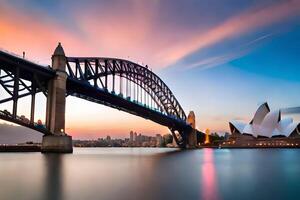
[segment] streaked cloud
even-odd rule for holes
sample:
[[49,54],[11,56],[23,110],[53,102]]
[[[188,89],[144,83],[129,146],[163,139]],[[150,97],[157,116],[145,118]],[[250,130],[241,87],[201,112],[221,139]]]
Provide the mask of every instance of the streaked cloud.
[[205,58],[191,64],[186,65],[182,70],[187,70],[197,68],[206,69],[211,67],[215,67],[229,62],[233,60],[237,59],[247,54],[253,50],[256,46],[256,44],[262,42],[262,41],[267,39],[274,35],[273,33],[269,33],[271,34],[266,34],[255,39],[245,44],[243,44],[236,49],[233,49],[228,53],[221,54],[212,56],[208,56]]
[[174,46],[170,46],[163,51],[159,56],[159,60],[160,59],[167,65],[175,62],[194,52],[231,38],[236,37],[249,32],[252,32],[257,29],[262,27],[267,26],[285,19],[292,16],[299,15],[300,11],[300,0],[292,0],[290,1],[283,1],[279,3],[274,4],[267,7],[260,8],[250,9],[231,18],[203,33],[198,33],[194,30],[195,34],[183,41],[176,42]]
[[205,59],[201,60],[200,61],[186,66],[186,67],[182,69],[185,70],[196,68],[206,69],[208,68],[217,66],[228,62],[229,61],[233,60],[242,56],[243,55],[245,55],[246,51],[242,52],[234,53],[223,54],[225,55],[220,55],[209,57]]
[[281,109],[282,113],[287,114],[300,114],[300,107],[290,107],[292,108],[287,108]]

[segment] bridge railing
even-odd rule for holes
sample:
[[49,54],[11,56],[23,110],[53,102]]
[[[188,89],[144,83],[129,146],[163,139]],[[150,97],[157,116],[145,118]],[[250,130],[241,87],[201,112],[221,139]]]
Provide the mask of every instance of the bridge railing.
[[26,58],[25,56],[22,56],[13,52],[12,52],[0,47],[0,52],[3,52],[12,56],[16,57],[20,59],[22,59],[26,61],[34,64],[39,65],[43,67],[49,67],[49,65],[44,64],[39,62],[39,61]]

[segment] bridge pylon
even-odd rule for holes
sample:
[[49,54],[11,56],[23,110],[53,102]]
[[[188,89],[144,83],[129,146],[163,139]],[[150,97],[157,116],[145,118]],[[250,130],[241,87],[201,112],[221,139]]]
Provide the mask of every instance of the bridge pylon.
[[72,146],[72,137],[67,135],[65,132],[65,116],[66,94],[66,84],[67,78],[66,67],[67,59],[65,55],[64,51],[60,43],[59,43],[54,52],[52,56],[52,69],[56,71],[56,75],[53,79],[49,81],[48,86],[47,106],[46,111],[46,128],[52,133],[49,135],[44,135],[42,143],[42,152],[70,153],[73,151]]
[[195,115],[193,111],[190,111],[189,116],[188,114],[187,122],[192,128],[193,129],[189,130],[187,137],[187,142],[186,144],[187,148],[197,148],[198,146],[197,141],[197,137],[196,124]]

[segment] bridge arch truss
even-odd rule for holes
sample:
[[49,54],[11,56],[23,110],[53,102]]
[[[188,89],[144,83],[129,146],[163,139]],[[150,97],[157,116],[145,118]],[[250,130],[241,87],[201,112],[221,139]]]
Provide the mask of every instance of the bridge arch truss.
[[160,112],[168,116],[182,121],[186,121],[186,115],[173,93],[163,81],[155,74],[147,68],[132,62],[122,59],[93,57],[83,58],[67,57],[67,68],[66,70],[70,78],[86,82],[105,91],[110,92],[119,96],[140,104]]

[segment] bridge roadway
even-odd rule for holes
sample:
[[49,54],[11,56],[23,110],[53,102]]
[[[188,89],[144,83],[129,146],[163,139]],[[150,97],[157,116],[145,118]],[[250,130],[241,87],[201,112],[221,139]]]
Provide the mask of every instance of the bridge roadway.
[[131,114],[145,118],[153,121],[161,125],[169,127],[175,127],[179,128],[183,130],[190,126],[184,121],[171,116],[168,116],[156,110],[149,108],[143,104],[136,102],[131,101],[116,94],[111,93],[104,90],[100,88],[96,88],[92,86],[88,83],[82,83],[81,81],[75,80],[71,78],[67,78],[67,90],[70,95],[87,100],[93,102],[101,104],[127,112]]
[[6,113],[2,111],[0,111],[0,119],[6,121],[14,123],[31,129],[46,135],[50,135],[51,133],[45,127],[45,126],[35,123],[30,123],[24,122],[24,120],[19,117],[18,116],[14,118],[11,114]]

